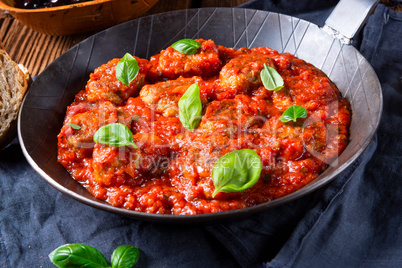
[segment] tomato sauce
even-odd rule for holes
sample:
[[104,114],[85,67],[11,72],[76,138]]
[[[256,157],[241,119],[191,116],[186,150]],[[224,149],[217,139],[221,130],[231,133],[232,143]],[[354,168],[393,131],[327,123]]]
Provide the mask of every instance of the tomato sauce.
[[[184,55],[170,47],[147,60],[136,58],[140,68],[139,73],[129,86],[122,85],[115,77],[115,70],[118,59],[114,59],[96,69],[90,78],[85,89],[77,94],[75,100],[68,108],[63,126],[58,137],[58,160],[78,182],[97,198],[104,200],[115,206],[147,213],[172,214],[204,214],[250,207],[288,195],[315,179],[344,149],[348,144],[351,115],[350,105],[326,75],[312,65],[288,53],[281,53],[266,47],[250,49],[246,48],[236,49],[219,46],[210,40],[196,39],[202,44],[198,53],[191,55]],[[226,153],[249,147],[260,156],[263,167],[259,181],[252,187],[241,192],[229,193],[221,192],[212,197],[215,188],[210,174],[215,162]],[[177,103],[188,87],[197,82],[200,88],[203,113],[200,123],[194,131],[185,130],[179,118]],[[130,146],[115,147],[93,142],[93,136],[100,127],[117,122],[125,125],[133,132],[133,139],[138,148]],[[279,91],[269,91],[263,86],[260,76],[264,64],[276,69],[284,81],[284,88]],[[278,119],[290,105],[298,105],[307,109],[308,117],[284,123]],[[80,129],[71,128],[71,124],[80,125]]]

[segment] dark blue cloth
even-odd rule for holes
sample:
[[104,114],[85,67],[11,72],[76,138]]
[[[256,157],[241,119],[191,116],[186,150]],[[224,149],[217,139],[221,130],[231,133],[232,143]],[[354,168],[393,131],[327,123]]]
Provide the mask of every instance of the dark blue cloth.
[[[380,4],[354,44],[371,63],[381,82],[384,99],[384,112],[376,138],[360,158],[341,175],[326,186],[305,197],[251,217],[222,222],[202,224],[195,226],[152,223],[130,219],[86,206],[56,191],[35,173],[23,156],[17,140],[0,153],[0,267],[53,267],[47,256],[56,247],[66,243],[82,243],[96,247],[109,259],[113,249],[122,244],[132,244],[140,249],[139,267],[402,267],[402,73],[402,13],[396,13]],[[244,6],[284,13],[305,19],[321,26],[337,1],[261,1],[255,0]]]

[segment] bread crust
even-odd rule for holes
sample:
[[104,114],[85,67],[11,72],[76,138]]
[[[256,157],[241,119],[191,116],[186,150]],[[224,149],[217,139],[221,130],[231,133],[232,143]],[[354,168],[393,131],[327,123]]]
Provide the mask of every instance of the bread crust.
[[8,145],[17,135],[17,119],[19,110],[24,96],[28,88],[29,75],[26,69],[22,65],[21,67],[13,61],[5,50],[0,49],[0,149],[2,149]]

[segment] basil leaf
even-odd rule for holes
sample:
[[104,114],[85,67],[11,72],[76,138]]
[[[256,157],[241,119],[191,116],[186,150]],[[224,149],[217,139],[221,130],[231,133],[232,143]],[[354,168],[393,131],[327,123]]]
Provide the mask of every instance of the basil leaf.
[[74,124],[68,123],[67,125],[76,130],[80,130],[81,128],[82,127],[76,124]]
[[116,248],[112,254],[111,260],[112,268],[130,268],[134,266],[137,262],[139,257],[139,252],[138,248],[135,247],[130,245],[123,245]]
[[283,88],[284,84],[284,82],[282,78],[278,72],[275,69],[264,64],[264,66],[260,73],[260,76],[263,84],[266,89],[272,91],[278,91]]
[[218,159],[215,164],[212,171],[212,179],[216,190],[213,192],[212,197],[215,197],[218,192],[238,192],[250,188],[257,182],[260,177],[262,166],[260,158],[255,151],[248,149],[243,149],[237,150],[228,153]]
[[293,105],[286,110],[283,113],[278,119],[284,123],[288,122],[292,120],[295,122],[296,122],[297,118],[306,118],[307,116],[307,110],[303,107],[295,105]]
[[116,78],[123,84],[127,86],[131,85],[130,84],[135,78],[138,74],[139,70],[138,62],[137,61],[133,56],[128,53],[126,53],[121,60],[117,63],[116,68]]
[[93,140],[98,143],[101,143],[106,145],[118,147],[123,146],[127,146],[131,145],[135,148],[139,148],[133,143],[133,135],[131,131],[130,131],[128,127],[120,123],[113,123],[104,126],[98,129],[94,135]]
[[174,49],[183,54],[185,54],[189,55],[197,53],[197,51],[201,48],[201,44],[198,42],[192,39],[183,39],[176,42],[171,45]]
[[109,267],[109,265],[104,256],[96,248],[82,244],[76,243],[73,244],[68,244],[61,246],[57,248],[49,254],[49,258],[55,266],[60,267],[58,268],[65,267],[63,268],[72,267],[100,268]]
[[200,90],[198,84],[192,84],[186,91],[180,99],[178,103],[179,111],[179,118],[183,125],[186,129],[191,130],[195,129],[200,121],[202,116],[202,105],[200,97]]

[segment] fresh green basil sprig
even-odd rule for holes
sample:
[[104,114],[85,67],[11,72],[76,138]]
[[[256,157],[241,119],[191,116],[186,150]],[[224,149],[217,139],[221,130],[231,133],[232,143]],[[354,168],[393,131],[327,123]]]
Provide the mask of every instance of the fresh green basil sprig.
[[256,152],[250,149],[243,149],[232,151],[219,158],[214,165],[212,172],[212,178],[215,188],[212,197],[215,197],[218,192],[238,192],[250,188],[257,182],[260,177],[262,166],[260,158]]
[[180,99],[178,103],[179,113],[179,118],[184,127],[190,131],[196,128],[200,121],[202,116],[202,103],[200,97],[200,90],[198,84],[195,83],[190,86],[183,95]]
[[264,66],[260,73],[261,80],[265,88],[271,91],[277,91],[281,90],[284,86],[284,82],[282,78],[278,72],[275,69],[264,64]]
[[197,53],[200,48],[201,48],[201,44],[199,42],[192,39],[183,39],[176,42],[171,45],[175,50],[183,54],[191,55]]
[[135,78],[138,74],[139,70],[139,66],[137,61],[131,54],[127,53],[126,53],[121,60],[117,63],[116,68],[116,78],[123,84],[127,86],[131,85],[130,84]]
[[291,121],[296,122],[298,118],[306,118],[307,116],[307,110],[303,107],[297,105],[293,105],[283,112],[283,114],[278,119],[284,123]]
[[94,135],[93,140],[98,143],[101,143],[106,145],[118,147],[123,146],[133,146],[134,148],[138,148],[133,141],[133,135],[129,128],[123,124],[119,123],[110,123],[112,124],[105,125],[98,129]]
[[63,268],[77,268],[81,267],[90,268],[131,268],[137,263],[139,256],[139,249],[130,245],[122,245],[115,249],[111,257],[111,267],[104,256],[100,251],[93,247],[78,243],[74,243],[63,245],[57,248],[49,254],[49,258],[56,267]]

